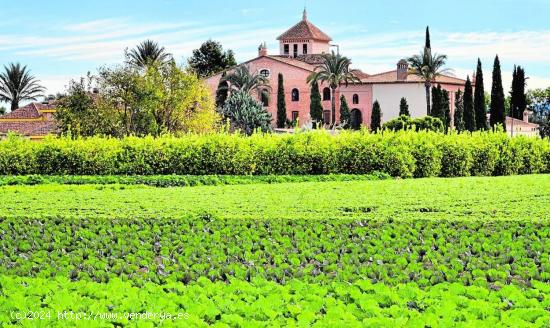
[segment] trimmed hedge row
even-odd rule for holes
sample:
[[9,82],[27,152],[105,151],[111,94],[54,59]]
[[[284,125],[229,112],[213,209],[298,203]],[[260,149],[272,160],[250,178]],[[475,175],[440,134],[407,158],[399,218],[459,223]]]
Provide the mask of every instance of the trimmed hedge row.
[[192,135],[180,138],[175,137],[108,139],[99,137],[74,140],[62,138],[51,138],[39,143],[13,137],[0,141],[0,175],[23,175],[34,174],[57,175],[244,175],[365,174],[381,172],[400,177],[422,177],[439,176],[443,177],[527,174],[550,172],[550,143],[546,140],[522,137],[510,138],[503,133],[443,134],[432,132],[418,132],[406,131],[371,134],[367,132],[345,132],[335,136],[321,131],[292,135],[282,135],[260,134],[249,137],[228,134]]

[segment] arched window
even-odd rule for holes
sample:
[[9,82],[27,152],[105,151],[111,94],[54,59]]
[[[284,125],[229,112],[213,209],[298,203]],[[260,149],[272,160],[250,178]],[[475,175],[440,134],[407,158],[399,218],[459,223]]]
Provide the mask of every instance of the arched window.
[[292,88],[291,96],[291,100],[294,102],[298,102],[300,97],[299,94],[299,90],[295,88],[293,90]]
[[353,105],[354,104],[359,104],[359,96],[358,94],[354,94],[352,98]]
[[259,74],[264,77],[267,78],[271,77],[270,76],[270,70],[268,69],[263,69],[261,70],[260,70]]
[[323,89],[323,101],[326,101],[331,100],[331,92],[330,88],[327,87]]
[[267,89],[263,89],[261,92],[261,102],[264,107],[268,107],[269,105],[269,91]]

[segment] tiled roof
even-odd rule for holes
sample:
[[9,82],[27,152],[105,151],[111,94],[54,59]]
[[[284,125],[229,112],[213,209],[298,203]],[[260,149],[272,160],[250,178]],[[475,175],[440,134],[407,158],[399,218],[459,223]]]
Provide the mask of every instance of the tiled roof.
[[332,38],[323,32],[305,18],[284,33],[277,38],[277,40],[307,39],[330,42]]
[[41,113],[40,111],[48,110],[55,111],[55,103],[33,103],[29,104],[3,116],[0,116],[0,135],[4,135],[10,132],[17,133],[26,136],[45,136],[56,131],[56,123],[52,116]]
[[277,61],[294,66],[310,71],[312,71],[315,69],[315,65],[309,64],[305,62],[295,58],[293,58],[286,56],[267,56],[270,58]]
[[[375,83],[373,84],[381,83],[421,83],[424,81],[416,75],[409,73],[406,80],[402,81],[397,79],[397,70],[386,72],[368,76],[368,77],[362,79],[362,83]],[[464,85],[466,81],[458,78],[446,75],[441,75],[437,77],[435,83]]]
[[1,116],[0,117],[0,121],[3,119],[31,119],[40,118],[41,116],[36,107],[33,103],[32,103],[25,106],[15,110],[5,115]]
[[56,131],[55,121],[38,121],[36,122],[0,122],[0,134],[6,134],[12,132],[20,134],[26,136],[44,136]]

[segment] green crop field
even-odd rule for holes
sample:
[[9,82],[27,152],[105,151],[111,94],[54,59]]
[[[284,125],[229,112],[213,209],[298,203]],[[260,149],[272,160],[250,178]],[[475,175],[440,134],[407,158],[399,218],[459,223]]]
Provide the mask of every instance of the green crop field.
[[[27,178],[0,186],[0,321],[3,326],[48,327],[173,326],[274,327],[550,327],[550,174],[506,177],[367,181],[358,177],[319,179],[226,179],[219,185],[162,188],[137,184],[140,179],[98,180],[98,184],[79,184],[96,181],[92,178],[73,178],[35,178],[39,184],[27,183]],[[164,317],[145,317],[150,314],[164,313]]]

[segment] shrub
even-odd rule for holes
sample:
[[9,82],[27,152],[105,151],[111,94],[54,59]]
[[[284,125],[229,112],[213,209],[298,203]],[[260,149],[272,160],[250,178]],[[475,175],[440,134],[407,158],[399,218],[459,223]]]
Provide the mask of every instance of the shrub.
[[372,133],[365,130],[357,132],[342,131],[338,136],[319,131],[290,135],[256,134],[252,136],[221,134],[196,135],[190,134],[178,138],[170,136],[158,137],[113,139],[96,137],[87,139],[49,138],[39,143],[11,136],[0,142],[0,175],[28,175],[32,174],[61,175],[244,175],[365,174],[380,172],[400,177],[461,176],[477,175],[481,176],[540,173],[550,172],[550,145],[548,141],[536,138],[517,137],[512,139],[502,133],[482,132],[471,134],[444,134],[426,131],[417,132],[411,131]]

